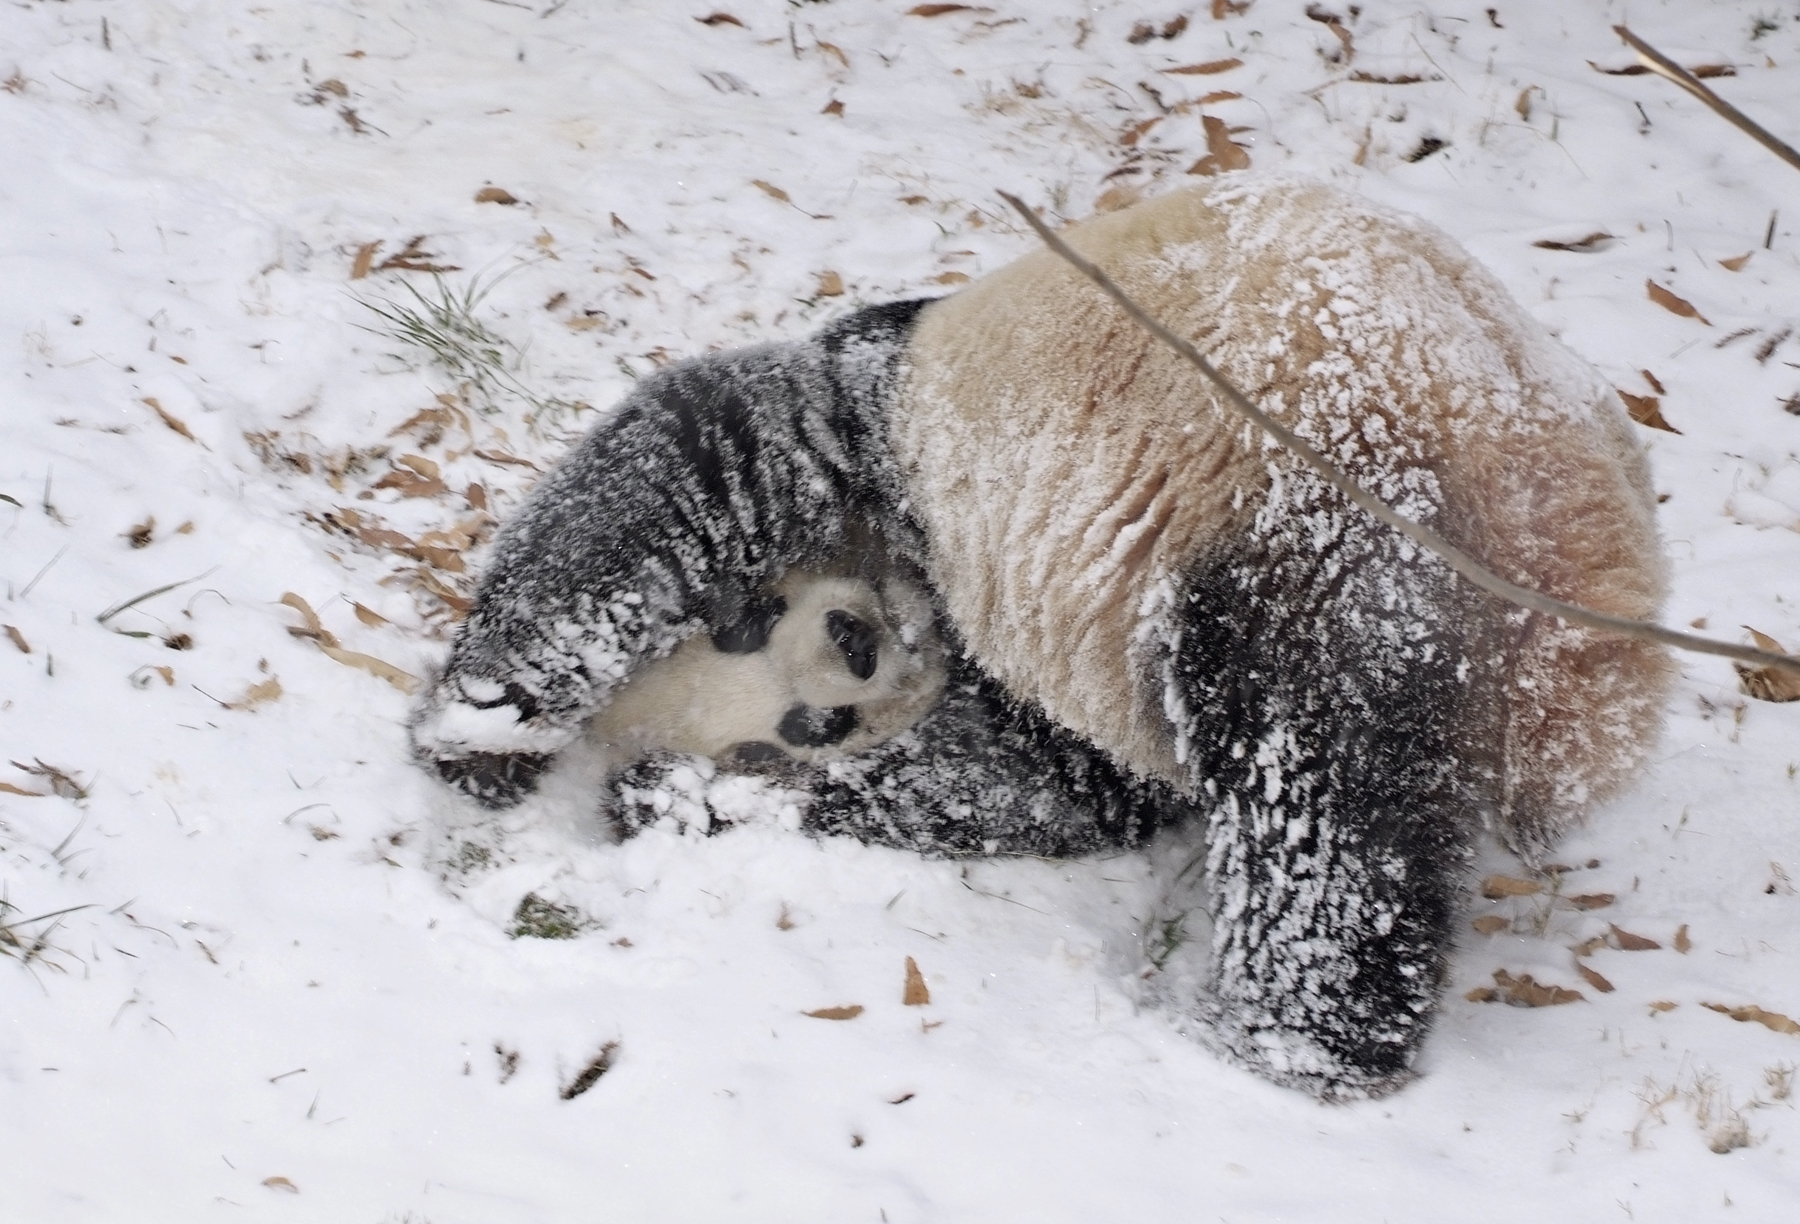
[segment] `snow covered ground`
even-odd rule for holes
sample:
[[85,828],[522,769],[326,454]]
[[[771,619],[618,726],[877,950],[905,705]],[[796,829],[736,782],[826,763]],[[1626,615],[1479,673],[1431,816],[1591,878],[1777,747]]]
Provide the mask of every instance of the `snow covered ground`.
[[[1010,0],[926,16],[907,0],[355,0],[263,5],[182,0],[19,0],[0,14],[0,467],[0,999],[0,1215],[15,1221],[1099,1221],[1782,1220],[1799,1200],[1800,1005],[1800,707],[1746,699],[1726,662],[1687,657],[1654,766],[1576,839],[1536,894],[1470,902],[1453,983],[1418,1083],[1387,1101],[1327,1108],[1223,1066],[1134,999],[1146,963],[1171,955],[1164,885],[1182,849],[1080,862],[939,862],[787,833],[774,813],[711,840],[652,832],[619,847],[597,838],[574,775],[502,823],[481,822],[406,760],[403,686],[440,656],[489,529],[591,414],[670,356],[807,332],[856,303],[944,290],[1031,247],[994,195],[1009,189],[1070,219],[1176,183],[1227,134],[1261,167],[1300,170],[1418,213],[1466,242],[1539,318],[1680,432],[1646,430],[1677,580],[1667,622],[1800,641],[1800,176],[1665,81],[1627,74],[1618,20],[1687,65],[1732,64],[1718,90],[1792,141],[1800,138],[1800,6],[1791,0],[1443,3],[1180,5]],[[368,307],[427,320],[424,304],[485,329],[511,374],[467,389]],[[1534,1009],[1466,1000],[1500,971],[1583,996]],[[906,958],[920,967],[932,1001],[902,1005]],[[574,938],[512,937],[524,916]],[[1647,281],[1693,306],[1680,315],[1650,297]],[[1524,873],[1495,849],[1482,875]]]

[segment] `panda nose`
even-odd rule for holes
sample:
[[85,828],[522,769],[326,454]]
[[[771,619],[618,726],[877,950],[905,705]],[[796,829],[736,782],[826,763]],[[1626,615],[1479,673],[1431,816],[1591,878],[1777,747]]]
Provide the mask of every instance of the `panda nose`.
[[877,663],[877,635],[871,626],[844,610],[838,609],[829,612],[826,617],[827,634],[844,655],[848,669],[857,679],[868,680],[875,674]]

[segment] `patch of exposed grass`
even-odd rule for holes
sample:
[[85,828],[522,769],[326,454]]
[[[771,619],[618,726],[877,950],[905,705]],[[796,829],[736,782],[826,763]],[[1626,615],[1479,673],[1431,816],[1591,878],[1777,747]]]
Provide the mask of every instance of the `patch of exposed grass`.
[[506,934],[513,938],[571,939],[600,924],[576,907],[552,902],[533,893],[528,893],[520,900]]

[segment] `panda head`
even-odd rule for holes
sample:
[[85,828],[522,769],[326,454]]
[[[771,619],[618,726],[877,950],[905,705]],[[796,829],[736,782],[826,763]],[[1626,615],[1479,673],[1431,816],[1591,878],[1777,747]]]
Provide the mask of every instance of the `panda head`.
[[890,575],[876,577],[795,570],[750,602],[732,622],[689,639],[669,656],[641,667],[594,720],[593,731],[615,758],[631,758],[659,750],[710,756],[726,767],[788,758],[810,762],[838,759],[872,747],[911,727],[941,697],[945,672],[942,647],[934,627],[930,603],[920,586]]

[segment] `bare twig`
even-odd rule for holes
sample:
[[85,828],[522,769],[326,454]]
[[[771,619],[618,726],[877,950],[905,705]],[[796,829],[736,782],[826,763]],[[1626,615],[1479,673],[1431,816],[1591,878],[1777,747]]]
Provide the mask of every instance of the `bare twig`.
[[1612,28],[1635,52],[1645,67],[1692,94],[1724,118],[1794,167],[1800,170],[1800,152],[1777,138],[1719,96],[1689,72],[1635,35],[1625,25],[1617,25]]
[[1504,579],[1427,526],[1409,520],[1360,487],[1305,440],[1261,410],[1190,343],[1140,306],[1100,269],[1075,252],[1019,199],[1002,191],[1001,197],[1017,211],[1052,251],[1090,279],[1142,327],[1177,352],[1204,375],[1235,410],[1296,455],[1350,501],[1382,523],[1441,557],[1453,570],[1478,587],[1509,602],[1580,626],[1635,637],[1695,652],[1716,655],[1800,673],[1800,658],[1674,631],[1660,625],[1604,613],[1555,598]]

